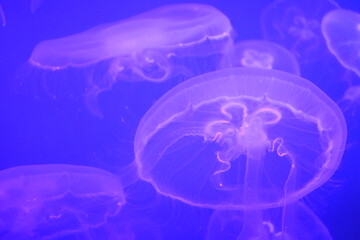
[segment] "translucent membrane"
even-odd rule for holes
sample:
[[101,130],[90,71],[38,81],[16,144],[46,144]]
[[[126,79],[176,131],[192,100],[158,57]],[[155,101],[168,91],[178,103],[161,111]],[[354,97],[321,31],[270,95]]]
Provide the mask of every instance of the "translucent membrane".
[[249,40],[236,43],[232,50],[227,58],[225,58],[222,65],[225,67],[227,66],[234,67],[254,67],[268,69],[274,69],[298,75],[300,75],[300,70],[299,65],[296,59],[293,54],[283,47],[277,44],[273,43],[269,41],[259,40]]
[[[111,89],[114,83],[128,81],[132,82],[143,81],[161,83],[176,77],[186,78],[216,69],[222,57],[233,44],[232,27],[227,17],[216,9],[210,6],[198,4],[180,4],[165,6],[149,11],[131,18],[112,23],[100,25],[78,34],[63,38],[41,42],[35,48],[29,60],[30,64],[42,70],[40,78],[44,75],[42,71],[46,70],[47,78],[43,80],[46,93],[56,98],[67,96],[83,96],[88,109],[95,115],[102,116],[98,108],[98,96],[101,92]],[[83,74],[79,74],[79,68]]]
[[153,105],[140,122],[135,138],[135,153],[140,175],[144,179],[152,183],[158,191],[169,196],[179,199],[189,204],[215,208],[238,209],[252,209],[274,207],[292,202],[302,197],[327,181],[337,168],[341,160],[344,149],[347,131],[343,116],[337,105],[318,88],[310,82],[297,76],[278,71],[253,68],[231,68],[198,76],[180,84],[168,92]]
[[[250,239],[273,240],[275,239],[280,240],[304,240],[330,240],[332,239],[326,227],[308,207],[298,202],[282,208],[276,208],[263,210],[258,222],[249,221],[246,215],[243,211],[227,211],[219,210],[215,211],[209,222],[207,236],[207,240],[246,240]],[[255,231],[249,232],[247,226],[251,225]]]
[[91,167],[67,165],[55,165],[45,165],[23,166],[7,169],[0,172],[0,234],[3,239],[59,239],[63,237],[86,233],[88,229],[99,226],[106,223],[108,217],[116,215],[125,203],[125,198],[122,186],[118,179],[109,172]]
[[[202,44],[209,41],[219,42],[229,39],[232,28],[230,23],[226,16],[214,8],[206,5],[194,4],[180,4],[161,7],[126,20],[97,26],[84,32],[69,37],[41,42],[34,50],[29,61],[33,64],[40,67],[54,69],[65,68],[69,66],[83,67],[92,64],[108,59],[122,57],[123,64],[133,64],[141,67],[146,65],[150,65],[155,62],[165,68],[160,64],[173,54],[198,55],[209,55],[215,51],[220,50],[213,46],[211,48],[206,44]],[[119,59],[118,68],[124,67]]]
[[321,26],[322,32],[326,40],[327,45],[330,51],[344,67],[355,72],[360,77],[360,14],[350,10],[338,9],[329,12],[325,16],[322,21]]
[[261,19],[261,25],[263,34],[266,40],[269,40],[280,44],[290,50],[299,60],[302,64],[312,63],[326,56],[326,45],[322,36],[320,26],[321,20],[328,11],[338,8],[338,5],[332,0],[305,0],[301,1],[297,0],[275,0],[268,5],[263,11]]

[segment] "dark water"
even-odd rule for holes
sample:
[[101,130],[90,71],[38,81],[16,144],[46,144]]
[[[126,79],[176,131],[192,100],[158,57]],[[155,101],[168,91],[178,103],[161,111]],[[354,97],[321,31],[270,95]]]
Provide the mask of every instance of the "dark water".
[[[191,3],[187,1],[142,1],[134,0],[114,1],[110,0],[76,1],[44,0],[32,13],[30,0],[13,1],[5,0],[0,3],[6,17],[6,25],[0,28],[0,80],[2,84],[0,91],[0,147],[1,151],[0,164],[1,169],[27,165],[50,164],[69,164],[89,166],[103,169],[119,177],[125,190],[119,196],[126,198],[126,203],[116,216],[111,216],[107,224],[98,228],[74,225],[75,229],[88,229],[56,237],[58,232],[72,227],[66,226],[52,226],[47,229],[41,229],[44,236],[53,230],[54,234],[49,238],[34,236],[30,234],[9,235],[6,223],[0,227],[0,239],[182,239],[206,239],[207,232],[211,233],[217,228],[209,223],[214,210],[190,205],[158,193],[148,182],[137,180],[137,173],[133,163],[134,155],[133,141],[136,129],[141,118],[157,99],[172,87],[183,81],[187,77],[173,77],[170,81],[156,84],[146,81],[121,81],[98,96],[98,106],[95,112],[84,103],[84,93],[87,86],[83,76],[100,75],[109,68],[97,68],[95,74],[88,69],[64,71],[60,73],[48,70],[44,71],[27,63],[36,44],[45,40],[60,38],[78,33],[100,24],[122,20],[170,3]],[[340,101],[346,89],[360,83],[359,76],[341,66],[338,62],[328,51],[325,45],[313,45],[315,50],[308,46],[290,49],[292,44],[265,33],[269,23],[263,16],[277,10],[266,8],[272,1],[196,1],[217,8],[229,18],[235,32],[235,42],[251,39],[265,39],[272,40],[293,51],[300,65],[301,76],[313,82],[332,99],[340,104],[347,122],[348,136],[343,159],[335,174],[323,185],[304,197],[301,202],[311,209],[313,216],[317,216],[329,231],[333,239],[360,239],[360,151],[360,110],[359,101],[351,106]],[[192,74],[196,75],[213,70],[215,58],[199,56],[183,60],[191,68]],[[298,6],[310,12],[330,4],[324,0],[306,1]],[[12,232],[18,232],[30,225],[31,214],[16,220],[18,228]],[[340,7],[360,12],[360,4],[355,1],[340,1]],[[13,213],[0,208],[1,219],[12,219]],[[189,182],[197,180],[195,174],[182,176]],[[32,192],[31,188],[23,186],[19,191]],[[85,211],[93,212],[97,209],[95,205]],[[41,224],[41,218],[34,217],[36,224]],[[40,179],[36,184],[32,182],[33,188],[42,184]],[[0,199],[1,205],[7,205],[6,200]],[[96,116],[97,111],[101,112],[102,117]],[[67,204],[71,205],[72,200],[67,199]],[[24,175],[21,169],[17,174]],[[34,181],[26,178],[25,182]],[[6,176],[0,179],[5,182]],[[144,41],[148,36],[143,35]],[[90,181],[85,179],[83,184]],[[100,189],[105,187],[99,184]]]

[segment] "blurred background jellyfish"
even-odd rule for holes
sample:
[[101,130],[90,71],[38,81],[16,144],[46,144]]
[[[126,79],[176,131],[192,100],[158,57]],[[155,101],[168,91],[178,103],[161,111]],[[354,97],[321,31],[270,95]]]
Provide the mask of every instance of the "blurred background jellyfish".
[[54,165],[37,165],[16,167],[4,170],[0,172],[0,239],[69,239],[65,237],[79,236],[83,239],[87,239],[88,230],[106,223],[108,217],[117,215],[122,207],[125,203],[125,197],[122,186],[117,177],[106,171],[91,167],[68,165]]
[[[290,239],[295,240],[300,240],[304,239],[309,240],[331,240],[332,238],[327,228],[315,214],[305,205],[299,202],[294,203],[284,207],[267,209],[262,211],[262,215],[258,227],[260,235],[255,235],[253,239],[269,240],[279,239],[280,240]],[[216,210],[209,221],[207,240],[243,240],[252,239],[242,234],[245,229],[247,219],[244,216],[244,211],[234,211]]]
[[333,0],[307,0],[303,1],[299,0],[276,0],[270,4],[263,10],[261,24],[262,29],[265,39],[273,41],[284,46],[292,52],[299,60],[301,64],[305,64],[315,62],[325,56],[327,52],[325,43],[321,33],[320,23],[323,16],[329,11],[339,7]]
[[351,131],[349,138],[353,138],[352,139],[348,141],[348,147],[353,147],[359,145],[359,134],[360,128],[359,124],[360,112],[360,85],[353,85],[346,89],[341,99],[337,101],[337,103],[343,112],[347,122],[348,128],[352,130]]
[[1,4],[0,5],[0,16],[1,24],[4,28],[6,25],[6,19],[4,11]]
[[321,29],[326,41],[329,50],[345,68],[350,70],[354,72],[360,77],[360,15],[356,12],[349,10],[339,9],[331,11],[325,15],[321,23]]
[[[90,68],[90,75],[87,80],[85,93],[89,107],[96,110],[96,96],[106,89],[110,89],[113,84],[120,80],[137,81],[163,82],[177,75],[191,76],[198,73],[195,71],[206,72],[212,70],[209,63],[204,64],[204,69],[194,69],[200,57],[218,56],[223,55],[232,44],[232,27],[227,17],[211,6],[196,4],[181,4],[161,7],[128,19],[117,22],[97,26],[84,32],[63,38],[41,42],[35,48],[29,60],[31,64],[39,68],[54,71],[71,68]],[[197,58],[192,63],[188,58]]]
[[318,88],[310,82],[295,75],[279,71],[256,68],[229,68],[195,77],[180,84],[168,92],[153,105],[141,120],[135,138],[135,159],[139,169],[140,177],[152,183],[159,192],[192,205],[215,208],[234,209],[254,209],[280,206],[301,198],[327,181],[338,167],[343,154],[347,133],[346,126],[342,113],[336,104]]
[[249,40],[247,41],[242,41],[235,44],[232,50],[229,54],[229,57],[224,57],[223,65],[233,67],[255,67],[267,69],[274,69],[298,75],[300,75],[300,71],[298,63],[295,57],[288,50],[281,46],[277,44],[273,43],[269,41],[259,40]]
[[31,0],[30,7],[31,12],[34,13],[36,12],[38,8],[40,8],[44,1],[45,0]]

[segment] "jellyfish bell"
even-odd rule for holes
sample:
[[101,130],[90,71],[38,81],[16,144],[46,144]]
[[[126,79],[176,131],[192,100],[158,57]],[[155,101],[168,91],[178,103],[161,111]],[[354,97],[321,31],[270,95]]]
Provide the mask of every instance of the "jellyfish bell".
[[342,66],[354,72],[360,77],[360,14],[356,12],[350,10],[340,9],[336,9],[331,11],[326,14],[322,20],[321,25],[321,29],[327,44],[329,51],[335,56]]
[[262,12],[261,23],[262,31],[265,39],[278,43],[291,51],[299,60],[300,64],[311,64],[327,56],[326,45],[321,33],[320,23],[323,16],[329,11],[340,7],[333,0],[318,0],[314,1],[308,0],[303,1],[293,0],[276,0],[269,4]]
[[[288,206],[263,210],[260,223],[257,227],[260,229],[260,235],[252,236],[256,239],[268,240],[272,239],[283,240],[288,239],[299,240],[303,239],[312,240],[331,240],[332,238],[327,228],[315,214],[305,205],[299,202],[296,202]],[[212,216],[209,222],[206,240],[220,240],[224,239],[228,240],[235,239],[239,240],[252,239],[247,236],[242,235],[246,219],[243,211],[232,211],[216,210]]]
[[52,164],[46,165],[20,166],[0,171],[1,186],[0,195],[1,208],[0,206],[0,229],[1,239],[57,239],[61,237],[76,235],[86,235],[89,229],[105,224],[109,217],[117,215],[126,201],[122,185],[116,176],[106,171],[91,167],[69,165]]
[[195,77],[180,84],[168,92],[153,105],[141,120],[135,136],[134,149],[140,177],[152,183],[159,192],[192,205],[215,208],[234,209],[254,209],[280,206],[301,198],[327,181],[337,168],[341,160],[345,144],[347,131],[343,115],[336,104],[318,88],[310,82],[298,76],[279,71],[254,68],[230,68]]
[[80,67],[91,65],[103,60],[120,57],[128,57],[134,60],[134,65],[138,61],[137,57],[149,62],[158,60],[153,56],[157,53],[166,59],[170,54],[203,55],[221,51],[213,46],[206,45],[202,45],[202,43],[213,40],[228,42],[231,38],[232,27],[226,16],[216,9],[210,6],[197,4],[179,4],[161,7],[128,19],[113,23],[100,25],[81,33],[68,37],[52,40],[42,42],[36,46],[29,60],[33,64],[43,68],[58,69],[65,68],[69,66]]
[[282,71],[298,75],[300,75],[300,68],[298,63],[294,55],[286,49],[278,44],[263,40],[249,40],[236,43],[233,48],[229,53],[224,59],[221,65],[224,67],[255,67],[267,69],[273,69]]
[[[31,55],[29,63],[38,68],[51,71],[58,71],[71,68],[91,69],[86,81],[88,86],[85,95],[95,97],[104,90],[110,89],[112,85],[120,80],[135,81],[163,82],[179,74],[188,76],[198,69],[193,69],[193,63],[186,64],[187,58],[198,58],[202,57],[204,62],[210,56],[224,54],[232,44],[232,27],[227,17],[213,7],[199,4],[179,4],[161,7],[122,21],[100,25],[81,33],[59,39],[43,41],[36,46]],[[98,64],[100,69],[96,68]]]

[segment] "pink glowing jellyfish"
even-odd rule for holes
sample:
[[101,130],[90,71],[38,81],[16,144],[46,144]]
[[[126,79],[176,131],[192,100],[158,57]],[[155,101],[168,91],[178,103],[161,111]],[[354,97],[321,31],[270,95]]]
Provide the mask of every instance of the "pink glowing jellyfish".
[[[112,85],[120,80],[133,81],[163,82],[177,75],[192,76],[194,65],[193,61],[187,64],[185,58],[198,57],[206,58],[208,56],[225,54],[232,43],[232,27],[227,17],[215,8],[210,6],[198,4],[180,4],[164,6],[118,22],[100,25],[78,34],[58,39],[44,41],[38,44],[33,51],[29,60],[29,64],[52,73],[62,70],[75,69],[87,69],[85,97],[90,109],[96,112],[96,98],[102,91],[110,89]],[[66,73],[67,81],[76,81],[79,76]],[[48,83],[48,85],[67,85],[65,84],[54,84]],[[51,77],[47,82],[56,81]]]
[[88,230],[102,225],[106,223],[108,217],[115,216],[126,202],[122,186],[117,177],[110,173],[96,168],[82,166],[53,164],[51,165],[43,165],[23,166],[7,169],[0,172],[0,231],[1,239],[57,239],[77,235],[81,235],[85,236]]
[[256,68],[230,68],[195,77],[180,84],[168,92],[155,103],[144,116],[139,124],[135,138],[135,156],[139,171],[140,177],[152,183],[159,192],[193,205],[205,207],[229,209],[257,209],[281,206],[297,200],[320,186],[328,180],[338,167],[343,155],[347,132],[344,118],[338,106],[314,84],[298,76],[279,71]]
[[283,47],[277,44],[273,43],[269,41],[261,40],[248,40],[246,41],[242,41],[235,44],[232,50],[229,54],[228,57],[224,57],[223,66],[224,67],[228,66],[233,67],[254,67],[268,69],[273,69],[282,71],[298,75],[300,75],[300,68],[296,58],[293,54]]

